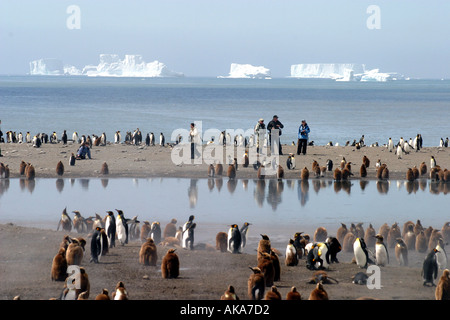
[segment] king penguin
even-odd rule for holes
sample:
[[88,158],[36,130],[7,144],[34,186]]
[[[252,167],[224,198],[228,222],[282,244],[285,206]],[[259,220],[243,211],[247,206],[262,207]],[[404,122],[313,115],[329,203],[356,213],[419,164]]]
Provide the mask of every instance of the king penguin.
[[108,239],[109,246],[110,248],[115,247],[116,227],[116,223],[114,215],[115,214],[111,211],[107,211],[108,215],[106,217],[105,228]]
[[62,229],[70,232],[72,229],[72,221],[70,217],[67,213],[67,208],[65,208],[62,213],[61,216],[61,218],[59,222],[57,228],[57,232],[62,225]]
[[231,225],[228,232],[228,236],[227,251],[231,253],[240,253],[241,241],[241,234],[240,232],[237,224],[232,224],[234,225]]
[[358,238],[354,241],[353,245],[353,249],[355,258],[357,265],[361,268],[367,268],[368,264],[373,262],[369,259],[368,252],[365,242],[363,238]]
[[122,246],[128,243],[128,227],[127,220],[124,216],[123,210],[115,209],[118,213],[116,226],[118,239],[120,242]]
[[422,273],[423,281],[424,279],[423,285],[426,286],[431,283],[431,286],[435,286],[434,281],[437,277],[438,271],[438,266],[436,256],[437,249],[432,249],[429,253],[424,261],[421,275]]
[[153,146],[155,145],[155,137],[152,131],[150,134],[150,145]]
[[398,238],[396,239],[397,243],[395,247],[395,252],[396,258],[400,266],[407,266],[408,264],[408,248],[406,244],[402,238]]
[[162,132],[160,134],[160,146],[164,146],[165,144],[165,138]]
[[291,170],[295,169],[295,158],[293,153],[289,153],[289,155],[286,161],[286,167],[289,169],[287,170]]
[[90,246],[91,252],[91,257],[90,262],[98,263],[102,254],[103,250],[103,238],[101,234],[101,228],[97,226],[92,235],[91,242],[91,248]]
[[290,239],[288,244],[286,248],[285,257],[285,265],[288,266],[297,266],[298,264],[297,250],[294,244],[294,240],[292,239]]
[[249,227],[251,224],[247,222],[245,222],[243,226],[242,226],[240,230],[241,236],[241,241],[240,252],[242,252],[246,244],[247,240],[248,233]]
[[384,242],[383,241],[383,237],[381,234],[377,234],[375,237],[377,240],[375,244],[376,264],[379,266],[385,266],[390,263],[389,262],[389,256],[387,248]]
[[183,225],[182,230],[182,247],[186,249],[193,249],[194,235],[194,229],[196,225],[193,221],[195,217],[194,215],[191,215],[186,223]]
[[161,230],[160,223],[157,221],[156,221],[151,224],[150,232],[150,236],[153,240],[156,245],[158,245],[161,241]]

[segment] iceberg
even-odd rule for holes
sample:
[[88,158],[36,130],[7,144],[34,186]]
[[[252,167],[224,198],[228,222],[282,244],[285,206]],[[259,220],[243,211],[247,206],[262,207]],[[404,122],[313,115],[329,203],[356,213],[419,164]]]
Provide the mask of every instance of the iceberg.
[[163,62],[155,61],[146,63],[141,55],[125,55],[123,60],[116,54],[100,54],[98,65],[86,65],[81,70],[71,65],[64,65],[62,61],[57,59],[41,59],[30,62],[30,75],[74,75],[114,77],[184,77],[184,73],[175,72],[169,69]]
[[366,69],[365,64],[347,63],[317,63],[313,64],[301,64],[291,65],[291,78],[310,78],[331,79],[337,81],[376,81],[381,82],[397,80],[404,80],[405,78],[403,75],[393,72],[388,73],[382,72],[378,69]]
[[314,63],[312,64],[301,64],[291,65],[291,77],[298,78],[307,78],[336,79],[353,78],[357,75],[365,73],[365,64],[347,63]]
[[270,69],[266,68],[263,66],[255,66],[248,64],[244,64],[232,63],[230,68],[230,72],[228,76],[218,76],[218,78],[241,78],[264,79],[271,79],[271,74]]
[[100,54],[100,61],[98,65],[88,65],[83,68],[82,74],[89,76],[125,77],[183,77],[184,73],[175,72],[171,70],[163,63],[155,60],[156,61],[146,63],[141,55],[126,55],[122,61],[117,54]]
[[29,63],[30,71],[30,75],[62,75],[64,74],[64,70],[63,63],[61,60],[52,58],[44,58],[42,59],[34,60]]

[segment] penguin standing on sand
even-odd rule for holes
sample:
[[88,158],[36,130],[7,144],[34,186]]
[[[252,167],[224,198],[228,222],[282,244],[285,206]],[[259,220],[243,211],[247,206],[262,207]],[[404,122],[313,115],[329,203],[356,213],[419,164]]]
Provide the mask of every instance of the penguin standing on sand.
[[149,133],[147,133],[145,141],[145,145],[148,146],[150,146],[150,137]]
[[59,222],[57,228],[57,232],[62,225],[62,229],[70,232],[72,229],[72,221],[70,217],[67,213],[67,208],[65,208],[62,213],[61,218]]
[[162,132],[160,134],[160,146],[164,146],[165,144],[165,138]]
[[431,286],[435,286],[434,281],[437,277],[438,271],[438,266],[436,256],[437,249],[432,249],[424,261],[422,271],[421,273],[424,281],[422,285],[426,286],[431,283]]
[[240,230],[241,236],[241,241],[240,252],[242,252],[244,247],[245,247],[247,240],[248,233],[249,227],[251,224],[247,222],[245,222],[243,226],[242,226]]
[[286,161],[286,165],[288,169],[288,170],[292,170],[295,169],[295,158],[293,153],[289,153],[289,155]]
[[396,239],[397,243],[395,246],[395,252],[396,258],[400,266],[407,266],[408,264],[408,248],[406,244],[402,238],[398,238]]
[[116,223],[114,215],[115,214],[111,211],[107,211],[108,214],[106,218],[105,227],[106,233],[108,237],[108,241],[109,245],[110,248],[115,247],[116,227]]
[[74,153],[72,153],[69,159],[69,164],[70,166],[74,166],[76,161],[76,158]]
[[286,248],[285,257],[285,265],[288,266],[297,266],[298,264],[297,250],[294,244],[294,240],[292,239],[290,239],[288,244]]
[[430,167],[431,169],[436,167],[437,163],[436,164],[436,160],[434,156],[431,156],[430,161]]
[[361,268],[367,268],[367,267],[369,263],[373,263],[369,257],[367,248],[365,242],[363,238],[357,238],[354,243],[353,245],[353,249],[355,258],[357,265]]
[[182,247],[186,249],[193,249],[194,237],[194,229],[196,225],[193,221],[195,217],[194,215],[191,215],[188,221],[183,225],[182,230]]
[[241,241],[241,232],[240,232],[237,224],[232,224],[234,225],[231,225],[228,232],[228,236],[227,251],[233,253],[240,253]]
[[150,146],[154,146],[155,144],[155,137],[152,131],[150,134]]
[[383,237],[381,234],[377,234],[375,237],[377,240],[375,244],[376,264],[379,266],[385,266],[390,263],[389,262],[389,256],[387,248],[384,242],[383,241]]
[[155,244],[158,245],[161,241],[161,230],[160,223],[157,221],[156,221],[151,224],[150,233],[150,238],[152,238]]
[[128,227],[127,220],[124,216],[124,214],[122,210],[115,209],[118,213],[116,226],[118,239],[122,245],[122,246],[128,243]]
[[90,246],[91,252],[91,257],[90,262],[98,263],[102,254],[103,250],[103,239],[101,233],[101,228],[97,226],[92,235],[91,242],[91,248]]

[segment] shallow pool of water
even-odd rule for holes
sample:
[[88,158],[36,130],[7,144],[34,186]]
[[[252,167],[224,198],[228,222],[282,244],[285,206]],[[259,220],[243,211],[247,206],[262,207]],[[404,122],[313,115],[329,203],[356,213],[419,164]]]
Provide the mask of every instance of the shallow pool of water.
[[275,228],[300,231],[314,228],[320,225],[335,231],[341,223],[362,222],[367,226],[371,222],[376,229],[385,222],[389,224],[420,219],[423,225],[439,228],[450,219],[448,208],[448,194],[449,184],[436,183],[425,180],[409,183],[405,181],[390,181],[386,182],[353,180],[346,183],[337,183],[333,181],[316,179],[307,181],[293,180],[239,180],[231,181],[227,179],[186,179],[170,178],[134,179],[124,178],[102,179],[98,178],[72,179],[37,179],[32,182],[20,179],[0,180],[0,223],[14,223],[19,225],[55,229],[61,213],[65,207],[72,217],[72,210],[79,210],[84,217],[94,216],[96,212],[104,217],[107,210],[122,209],[128,219],[136,215],[142,221],[160,221],[163,226],[173,218],[177,218],[180,225],[184,223],[191,214],[195,215],[195,219],[199,225],[223,225],[226,231],[227,226],[234,223],[242,225],[245,220],[262,229]]

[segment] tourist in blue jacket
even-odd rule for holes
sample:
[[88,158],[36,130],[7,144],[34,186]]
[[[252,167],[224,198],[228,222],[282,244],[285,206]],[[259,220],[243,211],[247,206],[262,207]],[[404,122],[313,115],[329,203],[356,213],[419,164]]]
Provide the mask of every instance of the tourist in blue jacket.
[[298,135],[297,154],[299,156],[301,152],[305,156],[306,152],[310,130],[309,126],[306,122],[306,120],[302,120],[301,124],[299,128]]

